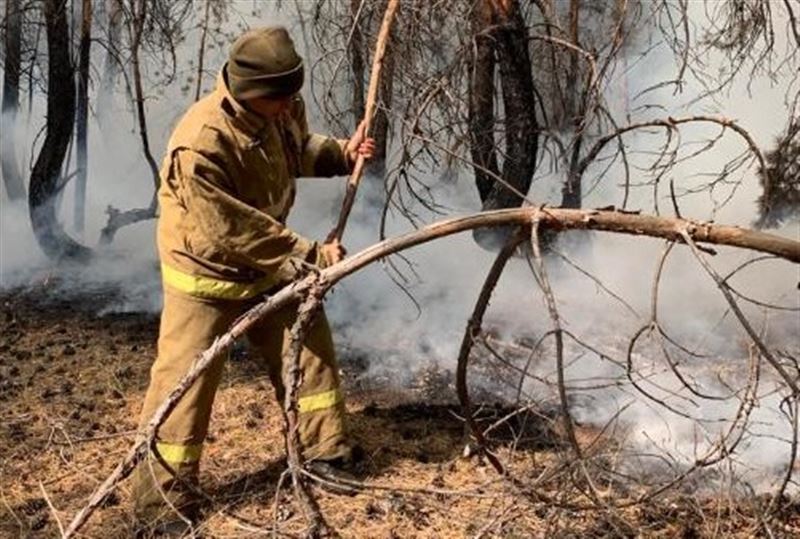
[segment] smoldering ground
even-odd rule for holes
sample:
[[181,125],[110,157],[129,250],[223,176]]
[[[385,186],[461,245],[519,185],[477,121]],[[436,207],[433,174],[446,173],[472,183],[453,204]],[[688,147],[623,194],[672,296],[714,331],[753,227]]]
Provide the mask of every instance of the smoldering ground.
[[[658,471],[665,459],[676,474],[714,442],[735,417],[749,373],[750,342],[714,285],[685,249],[678,246],[668,260],[661,285],[658,317],[666,332],[695,356],[669,344],[672,357],[680,363],[678,371],[692,379],[693,389],[723,400],[697,398],[669,368],[657,342],[645,339],[632,356],[642,385],[677,411],[670,411],[632,387],[625,367],[627,342],[650,317],[650,296],[655,268],[664,243],[649,239],[613,237],[605,234],[576,234],[557,245],[574,263],[597,278],[595,282],[558,257],[549,258],[548,266],[565,329],[602,352],[602,356],[570,340],[565,354],[567,383],[572,389],[571,411],[582,423],[603,425],[612,420],[623,427],[629,466]],[[466,321],[494,254],[483,251],[467,235],[441,240],[408,253],[414,271],[395,258],[413,302],[392,280],[384,267],[373,265],[339,285],[326,302],[344,361],[359,356],[368,364],[361,377],[384,380],[400,389],[414,383],[421,371],[434,368],[446,373],[452,371]],[[37,249],[24,209],[14,208],[3,200],[0,266],[2,288],[45,285],[52,294],[85,299],[99,290],[115,290],[111,298],[97,313],[158,311],[161,299],[152,221],[121,230],[112,248],[99,253],[93,265],[74,270],[51,267]],[[105,221],[104,210],[110,204],[121,209],[146,206],[152,194],[149,173],[141,157],[131,113],[120,94],[110,114],[116,129],[90,136],[89,224],[83,240],[92,245]],[[783,411],[774,373],[766,365],[744,441],[734,452],[735,476],[757,489],[771,489],[790,465],[791,425]],[[487,324],[502,342],[530,345],[552,329],[543,297],[526,261],[520,256],[509,265],[493,298]],[[762,82],[755,89],[739,87],[718,104],[718,109],[748,128],[760,144],[768,147],[785,120],[786,108],[780,103],[786,89]],[[482,373],[470,379],[498,398],[540,401],[542,407],[556,407],[553,343],[546,341],[532,356],[529,372],[519,391],[519,373],[504,373],[505,378]],[[308,237],[323,238],[334,222],[342,192],[342,180],[299,180],[299,194],[290,225]],[[764,261],[737,275],[733,285],[762,301],[797,309],[797,268],[783,261]],[[758,186],[753,167],[747,168],[730,203],[712,212],[718,193],[681,197],[684,215],[748,226],[754,219]],[[772,311],[749,305],[744,310],[770,345],[798,357],[798,311]],[[148,101],[153,148],[163,148],[171,126],[191,99],[167,88],[162,96]],[[741,143],[732,136],[711,153],[674,168],[675,181],[684,188],[704,180],[697,172],[720,169],[719,164],[742,150]],[[437,185],[434,194],[453,214],[477,210],[480,205],[466,169],[451,182]],[[360,206],[351,221],[344,241],[352,253],[377,240],[374,209]],[[619,203],[619,182],[605,182],[586,199],[588,207]],[[725,249],[713,261],[723,275],[754,255]],[[561,180],[558,173],[536,180],[531,198],[545,201]],[[661,76],[641,66],[624,75],[643,88]],[[650,210],[651,188],[637,189],[632,206]],[[365,200],[369,188],[381,199],[383,185],[367,177],[359,200]],[[392,214],[389,229],[394,235],[410,227],[400,215]],[[686,138],[700,141],[712,135],[697,129]],[[631,147],[648,142],[644,134],[627,139]],[[62,205],[62,218],[70,215],[69,189]],[[608,294],[596,281],[626,300],[630,308]],[[797,236],[796,222],[779,233]],[[32,118],[42,118],[42,103],[37,103]],[[20,141],[19,148],[31,147],[31,137]],[[487,351],[478,346],[476,353],[488,359]],[[668,197],[662,193],[661,206],[669,205]],[[675,114],[690,108],[676,104]]]

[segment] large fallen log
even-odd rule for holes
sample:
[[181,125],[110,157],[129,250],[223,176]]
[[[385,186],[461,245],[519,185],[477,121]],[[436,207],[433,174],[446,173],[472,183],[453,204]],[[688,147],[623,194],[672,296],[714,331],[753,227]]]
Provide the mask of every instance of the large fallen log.
[[670,218],[602,210],[583,210],[537,207],[527,207],[479,213],[440,221],[398,237],[379,242],[328,268],[290,284],[250,310],[237,320],[229,330],[218,338],[211,347],[198,356],[187,373],[156,411],[127,454],[110,475],[94,492],[87,503],[74,518],[63,535],[70,538],[76,534],[100,504],[147,454],[154,445],[158,429],[193,383],[208,367],[215,357],[225,352],[261,318],[308,295],[313,285],[320,279],[330,286],[361,269],[394,253],[450,235],[482,227],[493,227],[513,225],[529,225],[537,220],[540,227],[561,230],[585,229],[659,238],[682,243],[688,238],[695,242],[736,247],[767,253],[800,264],[800,241],[738,227],[699,222],[680,218]]

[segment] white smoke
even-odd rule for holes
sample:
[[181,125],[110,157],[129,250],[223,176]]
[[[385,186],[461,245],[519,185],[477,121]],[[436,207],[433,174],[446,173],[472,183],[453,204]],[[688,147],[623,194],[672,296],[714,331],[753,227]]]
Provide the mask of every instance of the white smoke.
[[[344,351],[364,354],[370,364],[368,375],[387,377],[401,385],[409,383],[420,370],[433,365],[452,370],[466,322],[494,255],[478,248],[467,233],[420,247],[406,253],[414,265],[414,273],[405,269],[406,287],[420,305],[420,312],[377,264],[342,282],[325,303],[336,332],[335,340]],[[664,242],[596,233],[588,241],[561,247],[569,257],[630,303],[639,315],[634,315],[568,264],[554,261],[547,263],[565,328],[621,362],[628,340],[648,320],[653,273]],[[707,392],[725,395],[718,376],[726,376],[741,388],[749,355],[747,338],[714,285],[684,247],[676,246],[663,273],[658,318],[670,335],[690,349],[707,355],[700,359],[682,356],[681,369]],[[687,407],[709,432],[698,432],[698,422],[684,419],[646,400],[628,384],[623,369],[572,344],[567,347],[568,381],[575,386],[590,378],[617,380],[619,387],[576,392],[572,413],[583,422],[602,424],[626,406],[619,420],[628,425],[630,445],[640,453],[654,446],[686,466],[725,424],[713,419],[732,419],[736,400],[693,408],[683,398],[667,397]],[[128,100],[122,92],[112,100],[113,111],[101,111],[114,127],[101,133],[93,123],[90,129],[90,163],[85,243],[95,245],[109,204],[123,210],[148,205],[153,188]],[[123,291],[105,310],[158,310],[160,301],[153,221],[122,229],[109,252],[98,263],[65,280],[63,288],[116,286]],[[712,110],[691,102],[700,89],[689,85],[683,94],[674,97],[671,88],[649,94],[647,100],[669,105],[659,116],[720,113],[748,129],[761,148],[769,148],[786,123],[785,83],[758,79],[739,83],[717,100]],[[764,488],[788,463],[787,422],[779,410],[780,394],[770,392],[776,376],[765,364],[763,388],[753,413],[752,432],[736,454],[742,477]],[[508,340],[523,336],[535,340],[552,328],[542,295],[525,261],[515,258],[509,265],[494,296],[486,323]],[[3,203],[0,219],[0,288],[31,284],[32,276],[52,270],[33,239],[26,211]],[[299,193],[289,225],[308,237],[323,238],[334,223],[344,188],[342,178],[330,180],[304,179],[298,181]],[[760,300],[798,308],[798,266],[772,260],[753,266],[734,280],[733,285]],[[749,226],[756,217],[755,201],[761,192],[752,166],[731,201],[713,216],[707,194],[681,198],[681,210],[689,217]],[[147,99],[151,147],[159,160],[172,126],[192,100],[175,85]],[[797,356],[799,319],[796,311],[773,312],[767,317],[761,309],[746,307],[746,313],[771,347],[787,348]],[[721,164],[745,149],[742,142],[729,132],[716,150],[676,167],[671,176],[682,189],[705,180],[695,173],[720,170]],[[468,170],[453,182],[436,184],[433,194],[455,214],[477,211],[480,205]],[[364,207],[362,191],[343,241],[352,253],[378,240],[372,210]],[[631,95],[674,73],[667,61],[638,63],[624,75]],[[607,180],[586,199],[587,207],[620,203],[620,187]],[[722,248],[713,262],[722,275],[754,255]],[[664,369],[656,347],[645,342],[635,355],[638,369]],[[661,371],[646,383],[660,386],[657,395],[687,393],[673,374]],[[531,369],[538,377],[554,380],[554,355],[547,346]],[[20,137],[19,148],[30,147],[44,116],[41,95],[33,106],[33,127]],[[530,197],[544,201],[560,177],[537,177]],[[543,401],[554,401],[553,387],[527,382],[524,393]],[[652,211],[652,189],[634,189],[631,207]],[[707,139],[718,130],[713,125],[684,129],[684,141]],[[411,228],[403,218],[393,213],[388,224],[392,235]],[[652,136],[641,134],[625,138],[629,149],[654,143]],[[195,52],[191,38],[178,51],[182,63]],[[69,223],[71,190],[65,193],[61,216]],[[663,212],[671,212],[666,183],[659,202]],[[219,50],[207,58],[208,65],[221,66],[222,56]],[[778,233],[800,237],[797,222]],[[658,59],[672,58],[662,47],[651,54]],[[316,117],[312,109],[311,127],[324,132]],[[213,74],[209,74],[204,87],[213,86]],[[422,212],[428,222],[437,216]]]

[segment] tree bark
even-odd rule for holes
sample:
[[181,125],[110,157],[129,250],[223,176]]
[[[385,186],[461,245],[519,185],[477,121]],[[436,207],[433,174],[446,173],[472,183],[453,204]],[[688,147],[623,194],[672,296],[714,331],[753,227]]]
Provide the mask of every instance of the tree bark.
[[29,211],[33,230],[39,244],[47,256],[56,260],[64,258],[86,260],[90,255],[90,250],[71,239],[58,222],[56,201],[59,190],[62,166],[72,134],[75,115],[75,98],[74,73],[69,55],[70,47],[67,13],[63,0],[44,0],[44,10],[48,55],[48,83],[46,132],[45,139],[32,171],[29,190]]
[[354,123],[357,126],[364,117],[365,109],[365,87],[364,83],[366,66],[364,59],[364,42],[360,12],[362,0],[351,0],[350,5],[352,18],[353,32],[349,49],[348,47],[353,84],[353,91],[352,108]]
[[291,474],[296,495],[302,507],[310,526],[307,537],[327,537],[330,529],[322,514],[319,505],[308,489],[306,480],[303,476],[304,461],[299,431],[299,420],[298,399],[303,376],[300,366],[300,357],[308,332],[316,317],[322,304],[322,300],[328,289],[323,281],[315,279],[305,299],[299,304],[296,320],[291,328],[289,336],[289,345],[283,357],[283,363],[286,367],[282,377],[286,391],[283,405],[286,430],[285,435],[288,467]]
[[6,0],[5,23],[5,57],[2,104],[0,108],[0,130],[5,134],[0,139],[0,163],[3,180],[9,200],[18,201],[25,199],[25,189],[24,182],[17,159],[15,134],[16,128],[16,120],[19,104],[19,87],[21,67],[21,35],[22,17],[20,0]]
[[[393,91],[394,61],[392,42],[394,37],[394,31],[390,29],[386,42],[385,50],[382,61],[381,76],[378,89],[376,106],[369,133],[375,141],[375,151],[372,158],[365,166],[365,174],[373,178],[376,183],[381,182],[385,176],[391,121],[386,110],[391,104]],[[381,6],[385,12],[388,2],[372,2],[365,0],[350,0],[350,7],[352,30],[348,50],[353,86],[353,94],[351,106],[356,127],[365,116],[366,109],[365,98],[365,74],[367,67],[365,60],[367,54],[364,27],[369,28],[372,17],[365,17],[366,8],[378,10]],[[366,201],[367,207],[376,209],[378,217],[385,201],[379,188],[366,193],[372,197]],[[373,47],[377,46],[377,37]]]
[[[528,48],[527,30],[517,0],[507,4],[507,11],[498,5],[495,9],[496,18],[501,30],[498,34],[498,56],[502,88],[505,122],[505,157],[503,161],[502,178],[524,195],[528,192],[536,166],[536,160],[538,145],[538,125],[535,112],[536,105],[531,64]],[[495,181],[482,209],[488,210],[521,206],[522,201],[519,196],[500,183]]]
[[499,169],[495,145],[494,133],[495,125],[494,107],[495,37],[492,30],[492,9],[489,0],[480,0],[473,9],[471,23],[471,30],[474,37],[473,53],[470,59],[469,97],[468,106],[468,123],[471,157],[474,164],[475,180],[481,202],[486,202],[495,181],[492,175],[499,176]]
[[[528,43],[527,29],[517,0],[489,0],[488,5],[482,5],[480,9],[489,10],[493,30],[490,39],[497,57],[502,91],[504,115],[505,147],[502,169],[502,183],[483,171],[476,171],[476,182],[481,173],[484,192],[482,210],[490,210],[520,206],[523,201],[519,194],[527,194],[535,171],[538,146],[538,124],[535,111],[536,101]],[[483,110],[476,121],[480,124],[484,139],[477,150],[478,164],[488,159],[491,166],[494,149],[487,146],[494,141],[494,119],[492,110]],[[511,230],[502,228],[491,230],[475,230],[474,237],[480,246],[491,250],[499,250],[507,241]],[[485,102],[494,90],[494,81],[486,66],[479,89],[483,93],[478,98]],[[481,24],[486,24],[486,14],[482,14]],[[484,106],[490,109],[491,101]]]
[[85,226],[85,210],[88,169],[88,137],[89,79],[91,40],[91,29],[93,14],[92,0],[82,0],[81,19],[81,31],[79,49],[78,84],[78,95],[76,125],[76,151],[77,171],[75,187],[75,203],[74,226],[77,233],[82,234]]
[[378,90],[377,105],[370,135],[375,139],[375,150],[373,158],[367,164],[366,173],[380,180],[384,178],[386,170],[386,162],[389,140],[390,119],[387,110],[391,106],[393,89],[394,65],[395,67],[393,44],[395,31],[391,27],[388,34]]
[[[582,204],[582,175],[577,172],[583,144],[583,133],[581,128],[584,113],[583,108],[584,101],[581,97],[582,91],[579,85],[580,63],[578,50],[571,50],[569,68],[566,79],[565,99],[566,119],[574,130],[575,136],[570,155],[566,180],[562,188],[562,207],[569,208],[579,208]],[[581,5],[579,0],[570,0],[569,15],[570,38],[573,44],[579,47],[579,17]]]

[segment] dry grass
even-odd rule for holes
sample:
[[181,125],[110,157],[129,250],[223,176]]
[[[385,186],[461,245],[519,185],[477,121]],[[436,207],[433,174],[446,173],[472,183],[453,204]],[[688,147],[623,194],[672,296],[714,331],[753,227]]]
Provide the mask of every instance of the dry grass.
[[[322,509],[331,524],[345,537],[599,537],[629,535],[648,537],[749,537],[765,533],[755,510],[757,500],[702,498],[671,492],[651,503],[614,512],[578,511],[564,505],[587,502],[576,470],[564,469],[525,494],[500,481],[491,468],[476,458],[464,458],[463,425],[450,401],[446,377],[431,377],[441,387],[400,391],[356,382],[344,361],[353,431],[367,452],[363,480],[398,490],[366,490],[353,497],[333,495],[317,490]],[[131,441],[154,350],[158,319],[147,315],[94,316],[100,297],[52,301],[33,292],[2,295],[0,343],[0,537],[54,537],[59,530],[42,492],[46,492],[62,522],[68,520],[124,454]],[[204,460],[202,487],[215,501],[207,507],[202,528],[207,537],[251,537],[274,526],[282,533],[301,533],[305,524],[286,487],[276,515],[275,490],[284,468],[281,417],[264,372],[243,348],[229,362],[223,386],[218,394]],[[523,485],[530,485],[546,471],[555,469],[566,446],[546,420],[529,416],[525,427],[517,421],[513,437],[508,429],[497,431],[497,453]],[[127,482],[84,529],[86,538],[130,537],[133,531]],[[795,501],[769,526],[776,536],[790,537],[800,535],[800,505]],[[614,440],[604,439],[591,450],[614,456]],[[608,491],[618,503],[635,495],[608,484]],[[581,444],[592,445],[598,432],[586,428],[579,430]],[[488,407],[483,413],[496,418],[507,410]],[[558,503],[537,501],[537,491]]]

